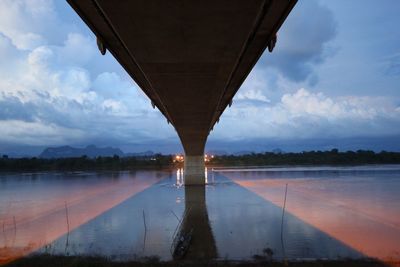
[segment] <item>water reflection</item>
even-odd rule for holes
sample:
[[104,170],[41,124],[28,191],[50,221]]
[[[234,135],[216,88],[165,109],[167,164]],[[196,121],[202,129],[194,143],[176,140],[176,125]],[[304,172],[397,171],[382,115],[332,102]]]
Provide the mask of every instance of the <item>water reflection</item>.
[[[175,185],[179,187],[184,186],[184,169],[182,168],[178,168],[176,171],[176,180]],[[215,181],[214,173],[213,171],[209,172],[207,167],[205,167],[205,184],[213,184]],[[209,178],[210,176],[210,180]]]
[[[211,186],[215,184],[216,182],[216,180],[214,168],[207,168],[206,166],[205,171],[205,177],[206,185],[210,185]],[[208,187],[211,188],[213,187]]]
[[[263,257],[281,260],[285,257],[282,249],[281,234],[282,212],[281,208],[255,194],[247,189],[216,173],[216,184],[208,188],[207,194],[208,210],[210,221],[213,231],[220,259],[251,259],[255,257]],[[286,257],[290,260],[307,258],[322,259],[359,258],[364,256],[346,245],[322,232],[289,213],[285,213],[283,224],[285,253]]]
[[[212,232],[209,221],[206,203],[206,188],[203,186],[185,186],[185,209],[182,215],[181,223],[175,237],[173,250],[174,256],[181,256],[177,254],[184,253],[184,258],[195,259],[212,259],[217,257],[217,251],[214,238]],[[184,185],[184,179],[183,168],[178,168],[176,174],[176,184],[179,188]],[[208,184],[208,171],[206,166],[205,171],[205,183]]]
[[[340,232],[344,226],[347,232],[359,234],[364,225],[369,225],[370,232],[365,238],[375,237],[374,230],[383,237],[375,239],[385,248],[386,234],[382,234],[382,224],[371,224],[369,220],[345,207],[344,213],[341,204],[352,203],[356,209],[363,206],[366,192],[373,199],[368,203],[372,211],[379,210],[380,202],[399,199],[392,195],[399,187],[392,173],[387,173],[374,180],[376,173],[360,176],[350,175],[355,179],[345,180],[341,172],[317,172],[310,176],[302,169],[300,177],[282,178],[284,174],[275,172],[272,179],[263,171],[219,173],[208,169],[206,186],[183,186],[183,172],[179,170],[170,173],[136,172],[134,179],[130,173],[122,173],[111,179],[89,173],[74,174],[72,180],[66,173],[53,174],[47,178],[37,174],[35,180],[16,177],[0,181],[1,190],[0,217],[5,223],[7,238],[2,237],[0,255],[9,257],[8,248],[27,248],[22,255],[43,246],[37,253],[72,255],[102,255],[114,260],[134,260],[154,255],[163,260],[172,260],[171,248],[177,228],[183,233],[193,230],[191,242],[186,255],[187,259],[251,259],[255,255],[267,256],[277,260],[283,259],[281,236],[282,210],[280,206],[283,202],[284,184],[289,183],[287,210],[283,221],[285,253],[288,259],[321,258],[335,259],[364,257],[366,253],[323,228],[320,224]],[[388,216],[387,223],[398,224],[398,202],[385,206],[396,215]],[[67,230],[65,200],[67,205],[70,227],[69,235]],[[364,212],[379,219],[381,215],[364,208]],[[22,222],[23,216],[27,217],[26,227]],[[13,216],[15,216],[17,227],[13,227]],[[397,230],[390,232],[397,238]],[[348,224],[344,225],[339,223],[346,220]],[[159,181],[158,176],[166,177]],[[180,218],[183,223],[178,227]],[[351,240],[355,237],[348,233]],[[235,180],[227,179],[226,175]]]
[[133,175],[129,172],[113,173],[99,173],[78,172],[74,173],[45,173],[0,175],[0,220],[2,231],[0,238],[0,264],[5,263],[28,254],[40,248],[82,225],[158,181],[156,172],[139,172]]
[[313,226],[368,256],[390,261],[395,260],[400,260],[400,196],[398,192],[400,185],[400,166],[374,167],[321,168],[308,168],[294,169],[290,168],[275,170],[268,169],[264,170],[255,169],[249,170],[230,170],[222,173],[239,184],[278,206],[282,207],[285,184],[289,184],[287,207],[287,211],[299,218],[308,224]]
[[180,187],[184,185],[184,181],[183,168],[178,168],[176,171],[176,186]]
[[217,257],[217,251],[212,231],[210,226],[206,203],[206,190],[204,186],[185,186],[185,214],[180,231],[184,233],[191,233],[191,241],[185,258],[194,259],[212,259]]

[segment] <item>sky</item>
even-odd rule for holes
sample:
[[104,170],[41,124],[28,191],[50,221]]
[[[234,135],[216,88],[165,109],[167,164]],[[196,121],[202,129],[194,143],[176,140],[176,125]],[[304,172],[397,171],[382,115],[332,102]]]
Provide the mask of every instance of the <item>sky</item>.
[[[363,149],[400,151],[400,29],[400,0],[334,0],[300,0],[279,31],[277,44],[273,53],[265,52],[234,98],[232,107],[226,110],[208,138],[207,150],[224,152],[251,151],[269,151],[276,148],[286,151],[325,150],[336,148],[343,150]],[[174,153],[183,151],[175,131],[157,109],[153,110],[150,101],[110,54],[100,56],[94,35],[65,1],[51,0],[0,0],[0,154],[19,155],[36,155],[46,147],[68,145],[80,147],[90,145],[119,147],[125,152],[136,152],[148,150],[165,153]]]

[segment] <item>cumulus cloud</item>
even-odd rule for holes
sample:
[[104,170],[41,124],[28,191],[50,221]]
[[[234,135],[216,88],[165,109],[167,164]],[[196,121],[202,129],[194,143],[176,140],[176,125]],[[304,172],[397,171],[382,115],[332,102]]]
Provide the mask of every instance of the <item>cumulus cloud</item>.
[[302,88],[293,94],[284,94],[281,100],[281,105],[294,116],[303,116],[307,115],[312,116],[316,116],[330,120],[345,119],[352,119],[350,118],[365,120],[373,119],[378,115],[383,114],[387,116],[391,115],[390,113],[394,108],[392,105],[388,106],[389,102],[387,99],[383,99],[379,100],[368,97],[342,97],[336,100],[333,99],[326,96],[322,93],[318,93],[314,94]]
[[309,0],[305,1],[301,1],[297,4],[278,34],[278,42],[274,51],[265,58],[265,66],[276,69],[287,78],[294,81],[303,81],[310,77],[310,83],[315,83],[317,78],[313,72],[314,66],[321,63],[334,52],[334,48],[329,46],[329,42],[336,36],[336,22],[332,12],[318,1],[314,0]]
[[[52,0],[1,0],[0,5],[0,94],[0,144],[37,145],[41,146],[71,144],[86,144],[95,143],[101,145],[154,144],[153,139],[176,144],[178,139],[176,133],[159,112],[151,108],[151,103],[108,52],[104,57],[99,55],[94,37],[74,14],[78,26],[61,21],[62,16]],[[332,97],[328,94],[310,91],[307,86],[317,80],[313,69],[327,59],[332,51],[328,44],[336,35],[336,24],[332,13],[317,0],[300,1],[280,32],[277,47],[272,54],[267,53],[236,95],[233,107],[227,110],[211,135],[210,139],[295,138],[370,136],[400,134],[400,107],[391,99],[383,97],[353,96]],[[389,62],[387,74],[393,75],[397,74],[398,57]],[[62,15],[73,10],[66,7]]]
[[95,46],[93,38],[77,33],[69,33],[65,41],[64,42],[63,46],[58,47],[57,56],[57,63],[60,65],[72,66],[76,65],[83,66],[88,66],[95,56],[98,56],[98,52]]
[[[323,137],[335,138],[342,138],[356,136],[400,135],[400,116],[399,109],[389,98],[381,97],[373,97],[345,96],[333,98],[320,93],[313,93],[301,87],[297,92],[284,94],[279,102],[272,105],[235,105],[224,113],[221,123],[215,129],[215,133],[212,134],[212,139],[222,139],[228,137],[232,139],[255,138],[278,138],[283,139]],[[240,125],[236,124],[239,119]]]
[[[43,143],[50,141],[60,144],[67,140],[77,142],[87,139],[98,138],[102,136],[109,136],[112,140],[122,136],[126,142],[148,136],[148,132],[153,130],[153,136],[158,137],[155,133],[162,129],[167,134],[171,131],[160,114],[151,108],[150,103],[133,83],[122,80],[117,73],[104,73],[92,78],[88,70],[76,65],[66,68],[55,68],[52,62],[57,51],[49,47],[40,46],[25,56],[25,69],[14,70],[14,76],[2,77],[0,83],[0,103],[2,107],[0,114],[2,128],[8,128],[6,135],[2,135],[2,141],[9,140],[10,136],[18,136],[20,143],[32,144],[41,142],[30,142],[42,134]],[[67,138],[54,138],[59,134]],[[73,134],[75,131],[79,131],[79,135]],[[48,129],[46,135],[43,129]],[[24,138],[22,132],[26,130]],[[19,127],[8,127],[14,125]],[[53,138],[48,138],[54,134]]]
[[264,102],[270,102],[262,93],[260,90],[249,90],[238,94],[237,99],[243,99],[258,100]]
[[[19,50],[31,50],[37,46],[44,45],[49,41],[46,37],[51,36],[55,38],[57,35],[57,26],[59,31],[64,27],[57,19],[52,0],[4,0],[0,2],[0,32],[11,40],[12,44]],[[49,33],[54,33],[50,35]]]
[[[12,143],[30,145],[55,145],[81,143],[90,143],[96,140],[114,141],[119,140],[124,143],[133,143],[145,140],[175,136],[174,132],[159,112],[151,108],[150,102],[139,89],[115,62],[106,64],[114,60],[108,55],[102,58],[96,48],[95,39],[78,31],[72,26],[61,35],[52,31],[52,27],[65,27],[58,19],[52,1],[36,0],[18,1],[0,1],[0,54],[2,58],[0,65],[0,126],[2,130],[0,137],[0,143]],[[50,27],[45,25],[50,21],[54,24]],[[44,35],[46,29],[50,31]]]
[[266,96],[267,90],[267,82],[266,75],[261,71],[256,68],[251,72],[235,98],[236,103],[249,103],[253,102],[255,104],[259,104],[268,103],[272,101]]

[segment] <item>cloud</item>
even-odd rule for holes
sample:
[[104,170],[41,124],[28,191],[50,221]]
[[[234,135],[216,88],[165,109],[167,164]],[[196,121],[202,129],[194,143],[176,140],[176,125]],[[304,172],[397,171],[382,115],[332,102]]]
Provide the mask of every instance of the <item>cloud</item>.
[[46,65],[49,60],[53,55],[53,51],[47,47],[45,46],[40,46],[36,48],[32,51],[32,52],[28,54],[28,60],[27,60],[30,65],[34,65],[39,67],[44,66]]
[[32,122],[34,119],[34,115],[30,112],[33,108],[32,104],[30,103],[25,103],[21,102],[19,98],[12,96],[7,96],[4,95],[0,96],[0,105],[1,109],[0,116],[0,120],[20,120],[28,122]]
[[59,47],[57,53],[58,58],[57,59],[57,63],[61,65],[72,66],[76,65],[83,66],[89,66],[91,61],[94,57],[99,56],[93,37],[91,38],[78,33],[69,33],[66,40],[64,42],[63,46]]
[[277,69],[282,75],[291,80],[299,82],[311,78],[310,82],[315,84],[317,77],[313,75],[314,66],[320,64],[334,52],[334,48],[329,46],[329,42],[336,36],[337,26],[333,13],[318,1],[311,0],[301,1],[297,4],[284,24],[278,34],[278,42],[275,49],[272,54],[268,54],[263,63],[267,67]]
[[[124,72],[110,55],[103,57],[98,53],[94,37],[86,35],[72,28],[65,28],[64,24],[57,19],[57,14],[52,1],[17,1],[1,1],[0,8],[0,29],[0,54],[2,58],[0,65],[0,126],[2,130],[0,137],[0,143],[12,143],[28,145],[51,145],[91,143],[95,140],[102,140],[102,142],[121,142],[126,144],[163,138],[178,137],[158,111],[152,109],[149,100]],[[40,42],[33,38],[27,40],[25,36],[41,36]],[[53,27],[65,30],[63,34],[54,31]],[[50,21],[54,23],[51,27],[45,25]],[[45,34],[46,29],[50,31]]]
[[355,136],[361,136],[372,137],[382,135],[400,135],[400,116],[399,109],[390,98],[380,97],[373,97],[345,96],[333,98],[320,93],[314,93],[302,88],[293,93],[287,93],[282,96],[280,101],[274,104],[254,105],[248,104],[234,105],[224,113],[220,123],[212,134],[210,139],[228,139],[235,140],[253,138],[264,138],[295,139],[324,137],[328,138],[343,138]]
[[261,92],[260,90],[249,90],[243,93],[239,93],[237,97],[237,99],[245,99],[256,100],[268,103],[270,100],[265,97]]
[[390,103],[383,103],[389,101],[376,101],[378,100],[367,97],[343,97],[336,100],[328,97],[321,93],[314,94],[302,88],[293,94],[285,94],[282,98],[281,105],[294,116],[316,116],[330,120],[336,120],[353,118],[363,120],[373,119],[380,114],[390,115],[390,111],[395,107],[388,108],[386,106]]
[[[167,137],[174,133],[166,123],[161,114],[157,111],[152,109],[150,103],[134,84],[124,80],[117,73],[104,73],[92,78],[89,70],[77,65],[68,67],[62,66],[57,68],[53,61],[57,56],[57,52],[63,50],[43,46],[39,46],[25,56],[25,68],[15,70],[12,76],[4,77],[0,80],[0,103],[2,107],[0,114],[2,128],[8,128],[6,135],[0,136],[0,141],[11,140],[11,136],[21,137],[25,131],[26,138],[19,138],[20,142],[30,142],[41,137],[42,141],[38,140],[32,143],[57,142],[53,145],[65,142],[81,142],[106,136],[111,140],[121,139],[128,143],[153,136],[157,138],[157,133],[164,133]],[[79,134],[71,134],[77,131]],[[56,138],[57,134],[62,136]]]
[[62,30],[64,27],[57,19],[52,0],[29,0],[25,1],[19,0],[4,0],[0,2],[0,32],[11,40],[12,44],[19,50],[31,50],[40,45],[44,45],[49,41],[44,36],[51,36],[56,37],[57,30]]
[[49,144],[63,144],[75,141],[76,139],[80,139],[84,134],[81,130],[75,129],[65,128],[55,124],[38,122],[30,122],[19,120],[12,120],[8,119],[6,120],[0,120],[0,125],[2,125],[2,135],[0,141],[2,143],[7,143],[20,144],[34,146],[39,146],[37,145],[45,146]]
[[[119,145],[125,148],[145,144],[156,149],[162,144],[175,147],[179,140],[175,132],[158,110],[152,110],[150,101],[109,53],[101,57],[96,47],[95,37],[65,3],[48,0],[1,0],[0,5],[0,95],[0,144],[10,144],[44,146],[50,145],[77,144]],[[315,69],[333,54],[331,42],[336,36],[336,23],[332,12],[316,0],[307,0],[298,3],[279,33],[277,46],[272,54],[266,53],[251,73],[234,99],[233,106],[225,111],[220,122],[210,136],[211,140],[237,140],[263,138],[286,140],[314,139],[323,137],[342,138],[358,136],[372,136],[400,134],[400,108],[395,98],[360,96],[331,96],[328,90],[325,94],[320,92],[323,88],[313,91],[308,86],[317,84],[318,78]],[[396,75],[398,59],[396,56],[387,61],[387,75]]]

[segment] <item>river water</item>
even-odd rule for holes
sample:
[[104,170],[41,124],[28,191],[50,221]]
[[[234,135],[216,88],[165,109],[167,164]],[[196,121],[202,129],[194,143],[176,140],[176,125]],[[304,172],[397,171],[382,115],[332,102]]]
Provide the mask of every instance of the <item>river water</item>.
[[206,187],[183,187],[183,170],[167,171],[106,172],[82,172],[4,173],[0,175],[0,264],[32,254],[48,253],[52,254],[104,256],[113,260],[133,260],[148,257],[156,257],[166,261],[172,259],[173,241],[178,232],[192,231],[193,237],[187,256],[191,258],[243,259],[270,258],[277,260],[365,258],[371,257],[386,261],[400,261],[400,165],[376,165],[372,166],[337,167],[207,168]]

